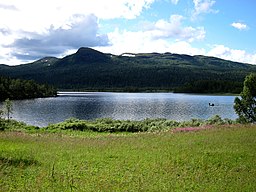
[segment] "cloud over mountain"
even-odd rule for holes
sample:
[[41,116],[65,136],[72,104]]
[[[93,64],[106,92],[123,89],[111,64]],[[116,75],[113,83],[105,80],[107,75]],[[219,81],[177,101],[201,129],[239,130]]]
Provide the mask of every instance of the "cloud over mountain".
[[48,55],[58,56],[83,46],[95,47],[96,46],[105,46],[109,44],[108,34],[100,30],[99,20],[104,20],[121,18],[126,19],[133,19],[140,15],[143,10],[148,8],[155,0],[110,0],[106,1],[98,0],[80,0],[72,1],[68,0],[56,1],[44,0],[46,1],[15,0],[11,0],[13,1],[0,3],[0,18],[5,18],[0,20],[0,63],[14,64],[18,64],[22,62],[27,62]]
[[108,36],[105,34],[99,34],[98,31],[99,30],[98,26],[97,17],[94,15],[83,16],[79,15],[75,15],[72,19],[72,22],[64,27],[60,27],[55,29],[53,26],[46,31],[48,32],[41,34],[34,32],[24,32],[24,38],[16,39],[9,47],[15,50],[12,54],[19,59],[25,59],[23,60],[32,59],[37,59],[44,56],[49,55],[58,55],[64,52],[69,49],[75,49],[78,47],[86,46],[87,47],[101,46],[105,46],[109,44]]

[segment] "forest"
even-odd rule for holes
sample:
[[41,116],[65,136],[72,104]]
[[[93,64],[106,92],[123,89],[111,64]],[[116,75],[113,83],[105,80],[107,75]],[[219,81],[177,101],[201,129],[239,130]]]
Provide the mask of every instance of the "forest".
[[187,55],[168,53],[143,53],[133,54],[133,58],[123,55],[115,55],[103,53],[89,48],[81,48],[75,53],[67,56],[63,58],[47,57],[38,60],[32,63],[15,66],[0,65],[0,75],[29,80],[34,80],[39,83],[52,85],[61,90],[96,91],[123,91],[130,92],[153,91],[168,91],[198,93],[241,93],[244,78],[251,72],[256,72],[256,66],[242,63],[234,62],[213,57],[209,57],[200,55],[193,56]]
[[243,83],[241,82],[224,81],[218,80],[200,80],[202,81],[198,81],[187,83],[183,86],[179,87],[174,90],[174,92],[189,93],[240,93],[243,87]]
[[46,84],[39,84],[32,80],[28,80],[14,79],[0,76],[0,101],[2,101],[8,98],[11,99],[24,99],[39,98],[43,97],[56,96],[57,94],[57,90],[52,86],[50,86]]

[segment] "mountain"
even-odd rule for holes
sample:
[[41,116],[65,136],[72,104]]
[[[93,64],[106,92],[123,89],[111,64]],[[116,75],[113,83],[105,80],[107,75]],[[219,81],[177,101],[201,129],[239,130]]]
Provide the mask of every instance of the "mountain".
[[65,57],[57,62],[56,63],[55,65],[62,67],[65,65],[84,65],[92,63],[108,63],[110,60],[110,58],[105,54],[95,50],[88,48],[81,47],[76,53]]
[[247,64],[229,61],[213,57],[208,57],[200,55],[194,56],[179,54],[166,53],[162,54],[158,53],[141,53],[137,54],[129,53],[119,55],[106,54],[90,48],[80,48],[77,52],[60,59],[53,57],[46,57],[32,63],[15,66],[0,65],[0,75],[24,79],[32,79],[40,83],[47,83],[55,86],[60,89],[100,90],[106,91],[110,90],[127,91],[135,91],[158,90],[170,91],[193,92],[233,92],[237,93],[241,91],[244,79],[246,75],[252,72],[256,72],[256,66]]

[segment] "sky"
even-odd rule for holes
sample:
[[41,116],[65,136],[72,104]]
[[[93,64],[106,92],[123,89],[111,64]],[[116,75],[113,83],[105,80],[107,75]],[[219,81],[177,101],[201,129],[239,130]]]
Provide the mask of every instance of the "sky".
[[124,53],[147,53],[154,52],[163,53],[167,52],[183,54],[212,56],[245,63],[256,64],[256,11],[256,0],[46,0],[42,1],[36,0],[0,0],[0,64],[14,65],[31,62],[47,56],[54,56],[60,58],[75,52],[81,47],[89,47],[105,53],[111,53],[117,55]]

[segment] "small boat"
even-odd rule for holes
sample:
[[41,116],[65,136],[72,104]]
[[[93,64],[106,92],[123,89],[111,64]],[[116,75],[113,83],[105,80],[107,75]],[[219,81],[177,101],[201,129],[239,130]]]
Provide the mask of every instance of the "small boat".
[[209,103],[209,106],[214,106],[214,103]]

